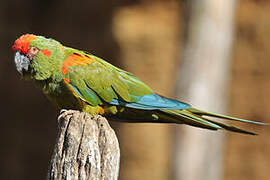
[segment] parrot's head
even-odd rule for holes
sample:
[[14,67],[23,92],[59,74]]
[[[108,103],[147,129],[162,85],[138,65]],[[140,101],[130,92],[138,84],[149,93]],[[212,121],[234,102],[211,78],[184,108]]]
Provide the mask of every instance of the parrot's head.
[[48,78],[56,71],[64,57],[63,46],[59,42],[52,39],[49,39],[42,36],[38,36],[31,34],[25,34],[18,38],[14,43],[12,48],[15,53],[14,59],[17,70],[22,76],[26,78],[28,77],[33,78],[37,80],[43,80]]

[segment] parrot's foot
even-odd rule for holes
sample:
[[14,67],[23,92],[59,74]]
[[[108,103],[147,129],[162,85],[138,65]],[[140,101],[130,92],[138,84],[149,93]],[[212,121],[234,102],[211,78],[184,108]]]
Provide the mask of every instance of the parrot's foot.
[[71,110],[61,109],[60,112],[60,114],[58,118],[58,124],[61,124],[61,120],[66,118],[67,116],[71,116],[76,112],[78,111],[74,110]]

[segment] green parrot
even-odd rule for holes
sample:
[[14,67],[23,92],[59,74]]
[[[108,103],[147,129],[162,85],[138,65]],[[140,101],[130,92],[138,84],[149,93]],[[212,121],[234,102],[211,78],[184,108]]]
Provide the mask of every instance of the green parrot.
[[15,57],[14,59],[17,70],[23,78],[32,80],[55,105],[61,109],[73,109],[89,113],[94,116],[101,115],[113,120],[128,122],[172,123],[181,124],[186,124],[191,126],[214,130],[222,129],[245,134],[255,135],[255,133],[244,130],[237,127],[207,118],[208,117],[214,117],[249,123],[260,124],[264,123],[236,118],[219,114],[211,113],[197,109],[186,103],[164,97],[155,93],[151,88],[132,74],[116,67],[101,59],[89,53],[64,46],[56,40],[30,34],[25,34],[16,40],[12,48],[15,52]]

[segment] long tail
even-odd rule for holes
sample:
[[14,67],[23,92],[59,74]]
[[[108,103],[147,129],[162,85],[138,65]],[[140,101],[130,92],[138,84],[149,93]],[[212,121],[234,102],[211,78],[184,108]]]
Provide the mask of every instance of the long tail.
[[125,107],[121,112],[109,117],[112,118],[110,119],[124,122],[137,123],[169,123],[184,124],[196,127],[203,128],[211,130],[217,130],[221,129],[239,133],[253,135],[257,135],[256,133],[242,129],[233,125],[229,125],[221,122],[210,119],[207,117],[214,117],[221,118],[227,120],[231,120],[240,122],[245,123],[250,123],[260,125],[268,125],[265,123],[259,122],[242,119],[237,118],[223,115],[219,114],[211,113],[199,110],[192,107],[185,109],[166,109],[150,110],[146,110],[130,108]]
[[175,122],[176,123],[180,123],[187,124],[192,126],[214,130],[223,129],[239,133],[247,134],[252,135],[257,135],[256,133],[245,130],[232,125],[225,124],[217,121],[212,120],[206,117],[214,117],[241,122],[246,123],[251,123],[261,125],[266,125],[266,123],[259,122],[242,119],[237,118],[223,115],[219,114],[211,113],[199,110],[191,107],[191,108],[180,110],[172,110],[162,109],[160,110],[161,114],[162,117],[163,115],[165,119],[167,117],[165,116],[170,116],[174,118]]
[[220,118],[227,120],[231,120],[246,123],[250,123],[264,125],[267,123],[264,123],[242,119],[232,117],[219,114],[211,113],[193,108],[191,105],[175,100],[164,97],[156,94],[151,95],[146,95],[140,98],[139,101],[130,103],[119,103],[119,100],[115,102],[111,102],[112,105],[116,105],[117,109],[117,113],[114,113],[111,117],[119,121],[130,122],[137,122],[144,123],[142,122],[161,123],[170,123],[185,124],[197,127],[213,130],[223,129],[235,132],[253,135],[257,134],[240,128],[235,126],[226,124],[215,120],[209,119],[209,117],[213,117]]

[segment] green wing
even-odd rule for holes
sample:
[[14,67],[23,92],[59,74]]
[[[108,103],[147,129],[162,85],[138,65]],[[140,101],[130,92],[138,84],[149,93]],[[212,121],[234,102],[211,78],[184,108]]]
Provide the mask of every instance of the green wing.
[[[77,65],[69,66],[69,72],[65,74],[65,77],[70,80],[69,84],[78,96],[85,101],[94,106],[99,105],[104,103],[102,102],[110,102],[114,99],[121,99],[127,102],[134,102],[138,101],[138,98],[142,96],[154,93],[149,87],[132,74],[122,70],[106,62],[101,59],[94,56],[83,53],[81,55],[84,60],[82,59],[85,63],[85,55],[91,59],[91,63],[87,64],[83,63],[73,63]],[[78,59],[75,60],[78,61]]]

